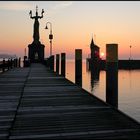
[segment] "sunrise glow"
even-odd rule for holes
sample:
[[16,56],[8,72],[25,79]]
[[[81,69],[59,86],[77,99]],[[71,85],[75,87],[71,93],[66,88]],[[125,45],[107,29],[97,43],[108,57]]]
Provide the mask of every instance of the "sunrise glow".
[[[66,52],[69,59],[74,59],[74,55],[75,49],[83,49],[83,58],[85,59],[90,52],[90,45],[91,39],[93,34],[96,34],[96,37],[93,37],[94,41],[100,48],[100,52],[105,52],[105,48],[106,44],[111,43],[118,43],[119,59],[128,59],[130,55],[130,44],[131,46],[132,59],[139,59],[140,53],[140,27],[139,29],[140,21],[140,15],[139,17],[140,9],[140,2],[132,1],[128,2],[110,1],[98,1],[80,1],[44,1],[11,1],[6,2],[2,1],[0,3],[0,13],[1,23],[0,28],[1,32],[0,37],[0,53],[16,54],[18,56],[22,56],[23,58],[25,48],[27,48],[28,44],[32,43],[33,39],[33,27],[34,21],[30,19],[29,15],[29,11],[32,10],[34,16],[36,4],[38,7],[39,14],[43,8],[45,12],[43,19],[39,19],[40,25],[40,40],[45,46],[45,57],[49,56],[50,45],[49,40],[49,34],[50,30],[45,30],[46,22],[52,22],[52,31],[54,36],[52,44],[53,48],[53,54],[64,52]],[[103,53],[101,53],[101,57],[105,57]]]
[[103,56],[105,55],[102,51],[100,55],[101,57],[105,57]]

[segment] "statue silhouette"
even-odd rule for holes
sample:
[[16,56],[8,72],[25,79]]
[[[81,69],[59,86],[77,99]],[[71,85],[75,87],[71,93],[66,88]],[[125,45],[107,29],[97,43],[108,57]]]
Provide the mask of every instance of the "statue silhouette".
[[44,47],[46,47],[42,44],[41,43],[39,40],[40,39],[39,32],[39,23],[38,19],[44,18],[43,17],[44,10],[42,8],[41,16],[38,16],[38,8],[36,5],[36,15],[34,16],[32,16],[32,11],[30,10],[29,14],[31,19],[32,19],[36,20],[34,21],[33,32],[33,40],[32,44],[29,44],[28,46],[29,50],[28,55],[31,62],[43,62],[44,60]]
[[42,11],[41,16],[38,16],[38,8],[36,5],[36,16],[32,16],[32,12],[30,9],[29,15],[30,13],[30,18],[33,19],[35,19],[34,26],[33,38],[35,43],[38,43],[39,41],[39,23],[38,19],[41,18],[39,19],[43,18],[43,14],[44,12],[43,8]]

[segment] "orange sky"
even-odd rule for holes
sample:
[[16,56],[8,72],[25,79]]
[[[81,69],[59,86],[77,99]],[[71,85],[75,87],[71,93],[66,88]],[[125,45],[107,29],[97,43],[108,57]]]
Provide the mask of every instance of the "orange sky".
[[133,59],[140,59],[140,25],[140,2],[118,2],[107,2],[99,1],[101,2],[87,1],[75,1],[59,1],[55,2],[51,1],[41,1],[43,2],[31,1],[27,2],[27,1],[8,2],[0,1],[0,17],[1,21],[0,28],[0,53],[4,53],[15,54],[19,56],[23,57],[24,53],[24,49],[33,41],[32,37],[33,33],[33,25],[34,21],[29,17],[29,11],[32,10],[34,16],[36,4],[39,8],[39,16],[41,12],[41,8],[45,10],[44,18],[39,20],[40,24],[40,40],[45,46],[45,56],[48,57],[49,55],[49,42],[48,35],[51,30],[45,30],[46,22],[51,22],[52,24],[54,38],[53,41],[53,54],[65,52],[68,58],[74,58],[75,49],[79,49],[79,48],[83,50],[83,58],[86,58],[90,52],[89,46],[93,33],[94,40],[96,44],[100,47],[100,51],[105,53],[106,44],[113,43],[118,43],[119,51],[119,59],[128,59],[130,54],[130,50],[129,46],[132,46],[131,50]]

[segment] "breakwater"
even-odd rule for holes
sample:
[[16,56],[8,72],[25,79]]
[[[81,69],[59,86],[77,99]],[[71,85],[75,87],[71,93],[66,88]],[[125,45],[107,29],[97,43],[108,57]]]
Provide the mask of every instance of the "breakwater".
[[[118,69],[140,69],[140,60],[118,60]],[[106,68],[106,60],[101,60],[97,63],[99,63],[99,66],[101,70],[105,70]],[[90,70],[90,61],[91,61],[88,57],[87,62],[87,64]]]

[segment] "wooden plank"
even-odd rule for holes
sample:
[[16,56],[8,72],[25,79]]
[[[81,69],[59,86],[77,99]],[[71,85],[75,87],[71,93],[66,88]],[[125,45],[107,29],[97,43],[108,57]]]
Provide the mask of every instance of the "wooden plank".
[[25,70],[15,68],[17,69],[6,71],[8,72],[2,73],[0,75],[0,139],[7,139],[9,134],[9,129],[10,129],[15,116],[15,112],[16,112],[19,101],[20,95],[21,97],[21,92],[24,86],[24,83],[27,77],[28,71],[29,73],[29,68]]
[[[5,81],[5,83],[1,83],[0,86],[3,89],[0,92],[1,101],[0,106],[0,114],[0,123],[4,126],[0,128],[0,136],[11,139],[48,139],[57,138],[61,139],[82,138],[131,138],[140,138],[140,125],[135,120],[131,119],[95,97],[84,90],[63,77],[57,75],[57,74],[50,71],[44,66],[41,64],[35,63],[37,64],[32,64],[30,68],[22,69],[15,70],[7,72],[1,76],[2,78],[0,81]],[[15,114],[15,110],[17,106],[21,92],[22,86],[23,82],[24,89],[19,108],[18,107],[16,118],[13,126],[9,133],[7,128],[11,127],[11,123],[13,118]],[[15,86],[18,82],[14,79],[19,79],[22,72],[25,74],[21,76],[21,81]],[[7,104],[6,108],[7,110],[2,109],[2,105]],[[6,78],[9,79],[6,87]],[[9,86],[12,91],[8,90]],[[10,136],[5,136],[10,134]],[[29,75],[27,76],[28,71]],[[16,76],[16,72],[18,73]]]

